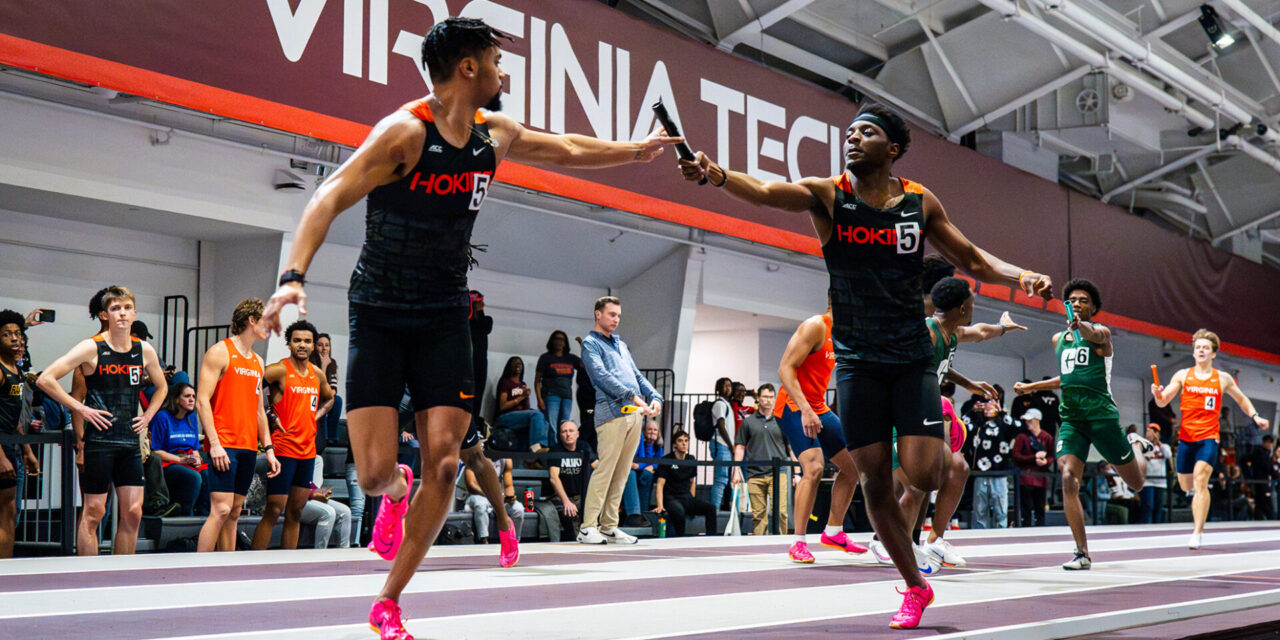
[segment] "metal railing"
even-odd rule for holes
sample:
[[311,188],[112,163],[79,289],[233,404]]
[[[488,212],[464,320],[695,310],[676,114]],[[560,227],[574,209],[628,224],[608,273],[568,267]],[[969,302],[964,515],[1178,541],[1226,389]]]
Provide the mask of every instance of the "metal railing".
[[200,366],[204,353],[215,343],[230,336],[230,325],[192,326],[185,331],[183,345],[183,360],[182,369],[188,372],[193,381],[197,378]]
[[[164,304],[160,334],[160,357],[166,363],[176,367],[180,339],[184,338],[189,327],[189,301],[185,295],[169,295],[164,297]],[[183,366],[185,371],[186,362],[184,358]]]
[[[73,429],[66,429],[26,435],[0,434],[0,444],[10,445],[31,444],[40,464],[40,474],[35,476],[27,475],[22,495],[18,495],[19,515],[15,532],[15,544],[21,546],[58,548],[63,555],[75,554],[77,513],[76,496],[76,471]],[[57,454],[54,448],[60,445],[60,449]]]

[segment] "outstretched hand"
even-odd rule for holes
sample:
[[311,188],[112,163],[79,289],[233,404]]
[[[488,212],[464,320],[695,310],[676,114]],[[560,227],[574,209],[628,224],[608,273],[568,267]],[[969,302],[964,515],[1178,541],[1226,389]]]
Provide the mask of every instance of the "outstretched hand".
[[703,152],[697,151],[693,160],[679,159],[678,164],[684,179],[690,181],[699,181],[707,178],[707,176],[711,162]]
[[1053,286],[1051,278],[1047,275],[1031,272],[1025,274],[1019,278],[1019,283],[1024,293],[1030,296],[1038,296],[1048,300],[1053,299]]
[[1009,312],[1005,311],[1001,317],[999,323],[1004,329],[1006,333],[1010,331],[1026,331],[1027,327],[1016,323],[1012,320]]
[[639,147],[636,152],[635,160],[639,162],[647,162],[651,161],[663,153],[666,145],[682,143],[685,138],[679,137],[668,136],[663,128],[659,126],[644,140],[637,143]]
[[267,332],[279,335],[283,329],[280,313],[288,304],[294,304],[298,306],[299,314],[306,315],[306,295],[301,284],[294,282],[287,282],[278,288],[265,305],[260,324]]

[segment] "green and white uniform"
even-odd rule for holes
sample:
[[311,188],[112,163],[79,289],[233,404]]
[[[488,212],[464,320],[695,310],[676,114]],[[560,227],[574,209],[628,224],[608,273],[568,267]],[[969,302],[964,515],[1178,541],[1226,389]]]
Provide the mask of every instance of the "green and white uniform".
[[1071,332],[1058,333],[1055,348],[1061,376],[1062,398],[1059,410],[1061,420],[1056,447],[1057,456],[1072,455],[1083,461],[1087,460],[1091,443],[1113,465],[1122,465],[1134,459],[1134,453],[1119,422],[1119,412],[1110,390],[1112,357],[1098,355],[1099,346],[1094,344],[1077,345]]

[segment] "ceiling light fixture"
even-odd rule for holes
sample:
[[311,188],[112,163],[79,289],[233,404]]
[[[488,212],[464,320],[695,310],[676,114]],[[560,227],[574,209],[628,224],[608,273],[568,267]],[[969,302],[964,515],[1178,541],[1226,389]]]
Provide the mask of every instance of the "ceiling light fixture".
[[1208,37],[1211,44],[1217,49],[1221,50],[1235,43],[1235,39],[1226,29],[1226,25],[1212,6],[1208,4],[1200,6],[1201,16],[1197,19]]

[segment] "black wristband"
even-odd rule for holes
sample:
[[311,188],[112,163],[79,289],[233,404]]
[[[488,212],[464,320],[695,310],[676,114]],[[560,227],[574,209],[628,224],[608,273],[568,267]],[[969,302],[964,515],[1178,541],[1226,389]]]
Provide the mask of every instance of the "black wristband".
[[305,285],[305,273],[302,272],[295,269],[289,269],[282,273],[278,282],[278,286],[282,286],[287,283],[292,282],[296,282],[301,285]]
[[727,171],[717,165],[717,168],[720,168],[723,178],[721,183],[717,184],[712,181],[711,183],[714,187],[719,188],[723,188],[727,183],[728,179],[728,175]]

